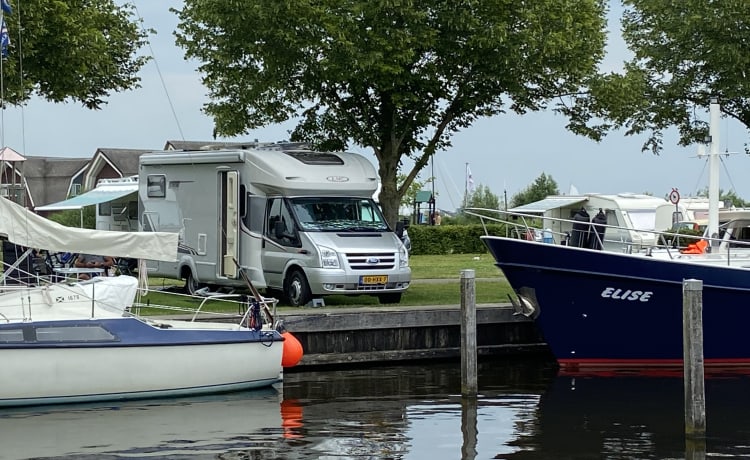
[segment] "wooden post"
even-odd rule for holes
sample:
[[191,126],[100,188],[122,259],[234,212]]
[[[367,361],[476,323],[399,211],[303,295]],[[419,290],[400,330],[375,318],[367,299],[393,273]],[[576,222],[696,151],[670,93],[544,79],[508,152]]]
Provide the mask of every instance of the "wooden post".
[[703,348],[702,303],[702,294],[703,284],[701,280],[687,279],[683,281],[683,342],[684,376],[685,416],[685,433],[688,438],[700,438],[705,437],[706,426],[705,413],[704,364]]
[[474,460],[477,456],[477,445],[478,435],[477,422],[478,402],[476,397],[462,397],[461,404],[462,413],[461,424],[461,429],[463,437],[463,442],[461,448],[461,460]]
[[476,317],[475,290],[475,271],[471,269],[461,270],[461,282],[460,286],[461,298],[461,378],[462,396],[476,397],[478,391],[477,376],[477,358]]

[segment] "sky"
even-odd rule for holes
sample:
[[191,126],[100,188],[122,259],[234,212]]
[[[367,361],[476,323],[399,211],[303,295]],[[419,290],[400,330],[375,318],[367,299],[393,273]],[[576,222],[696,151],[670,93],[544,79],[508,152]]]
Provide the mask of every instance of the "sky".
[[[623,132],[611,132],[600,144],[565,130],[566,119],[549,111],[520,115],[507,114],[481,120],[453,136],[451,150],[436,153],[432,164],[419,175],[422,182],[434,175],[438,209],[452,210],[461,206],[467,183],[466,171],[470,171],[475,186],[484,185],[502,200],[522,191],[543,173],[555,179],[562,194],[568,194],[574,189],[581,193],[646,193],[663,197],[676,187],[684,197],[707,188],[708,172],[706,158],[696,158],[697,146],[679,147],[676,131],[666,132],[663,153],[658,156],[640,150],[646,136],[625,136]],[[93,112],[75,103],[57,104],[35,99],[22,109],[7,108],[0,115],[0,143],[26,155],[39,156],[90,158],[98,148],[162,149],[167,140],[212,141],[213,122],[200,110],[207,99],[195,62],[185,60],[183,50],[175,46],[173,33],[178,20],[169,8],[181,8],[183,0],[132,0],[146,28],[154,28],[158,33],[150,39],[151,47],[141,50],[154,58],[141,71],[141,89],[111,95],[103,109]],[[750,165],[750,158],[743,153],[747,135],[742,125],[722,120],[719,151],[737,153],[722,158],[720,189],[732,190],[746,200],[750,199],[750,181],[741,181],[741,175]],[[607,56],[601,66],[606,70],[618,70],[629,54],[619,35],[620,4],[613,0],[609,17],[610,30]],[[230,141],[278,141],[287,139],[292,123],[255,129]],[[351,148],[362,153],[375,163],[375,156],[366,149]]]

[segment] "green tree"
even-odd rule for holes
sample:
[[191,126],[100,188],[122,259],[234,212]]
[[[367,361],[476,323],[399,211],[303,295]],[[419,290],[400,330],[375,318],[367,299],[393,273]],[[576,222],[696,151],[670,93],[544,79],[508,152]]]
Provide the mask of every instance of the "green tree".
[[707,113],[712,95],[718,97],[723,114],[750,127],[750,57],[747,45],[750,41],[750,3],[745,0],[708,1],[704,0],[623,0],[626,7],[622,22],[623,37],[634,56],[625,66],[623,72],[600,75],[588,82],[590,92],[576,95],[570,104],[560,110],[571,118],[570,130],[599,140],[612,128],[625,128],[628,135],[648,133],[643,149],[658,153],[662,150],[663,130],[675,126],[679,130],[681,146],[705,141],[708,132],[708,121],[696,119],[696,113]]
[[560,193],[557,183],[552,177],[542,173],[533,183],[518,193],[512,196],[511,200],[510,207],[515,207],[541,200],[550,195],[557,195]]
[[[734,190],[731,190],[726,192],[720,189],[719,192],[719,200],[724,202],[725,206],[729,207],[733,206],[737,208],[743,208],[750,207],[750,202],[744,200],[738,196]],[[708,187],[698,191],[697,196],[708,197]]]
[[468,196],[468,207],[477,208],[493,209],[494,210],[500,209],[500,201],[497,195],[491,192],[490,188],[480,183],[475,190]]
[[[481,209],[496,210],[500,209],[500,200],[497,195],[491,192],[490,188],[480,183],[474,191],[467,196],[467,207],[474,213],[496,218],[499,216],[496,212],[479,210]],[[478,217],[461,213],[455,220],[457,224],[467,224],[479,221]],[[451,223],[449,218],[447,223]]]
[[75,101],[90,109],[97,109],[107,102],[103,99],[113,92],[137,88],[139,80],[137,73],[147,61],[148,57],[135,55],[137,49],[146,43],[147,31],[141,27],[141,20],[133,18],[133,5],[118,5],[112,0],[69,0],[63,1],[35,0],[11,1],[14,11],[5,15],[10,41],[7,58],[2,61],[3,86],[2,102],[12,104],[22,104],[35,94],[51,102]]
[[[411,183],[402,197],[399,206],[411,208],[416,200],[417,195],[420,191],[424,190],[425,186],[431,184],[434,178],[430,178],[425,181],[420,181],[417,176]],[[398,174],[397,180],[399,185],[404,183],[407,179],[406,174]]]
[[[258,0],[252,1],[186,0],[180,12],[176,43],[185,49],[187,59],[198,59],[210,100],[203,110],[214,119],[215,133],[231,137],[268,124],[300,118],[291,135],[292,140],[307,141],[321,149],[342,150],[353,144],[374,151],[382,186],[380,202],[389,221],[395,221],[402,197],[433,154],[451,147],[451,136],[480,118],[511,111],[519,113],[544,109],[552,98],[577,91],[582,81],[594,73],[604,54],[605,28],[605,0],[539,0],[524,2],[461,0]],[[396,177],[408,157],[414,165],[401,184]]]

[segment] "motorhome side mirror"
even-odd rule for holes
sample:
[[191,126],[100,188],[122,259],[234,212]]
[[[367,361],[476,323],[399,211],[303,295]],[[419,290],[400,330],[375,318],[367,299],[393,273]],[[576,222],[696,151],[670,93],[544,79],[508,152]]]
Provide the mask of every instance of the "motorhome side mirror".
[[285,236],[284,232],[285,228],[285,223],[279,220],[277,220],[274,224],[274,232],[275,238],[280,240],[281,239]]
[[403,234],[405,226],[403,221],[399,221],[396,223],[396,227],[395,232],[398,237],[401,238]]

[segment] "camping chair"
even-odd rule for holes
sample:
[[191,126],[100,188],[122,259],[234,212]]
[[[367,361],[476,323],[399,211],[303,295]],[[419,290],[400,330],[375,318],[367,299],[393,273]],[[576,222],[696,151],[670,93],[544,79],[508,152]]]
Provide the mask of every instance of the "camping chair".
[[137,276],[136,272],[137,266],[137,259],[127,258],[122,257],[115,259],[115,266],[119,275]]

